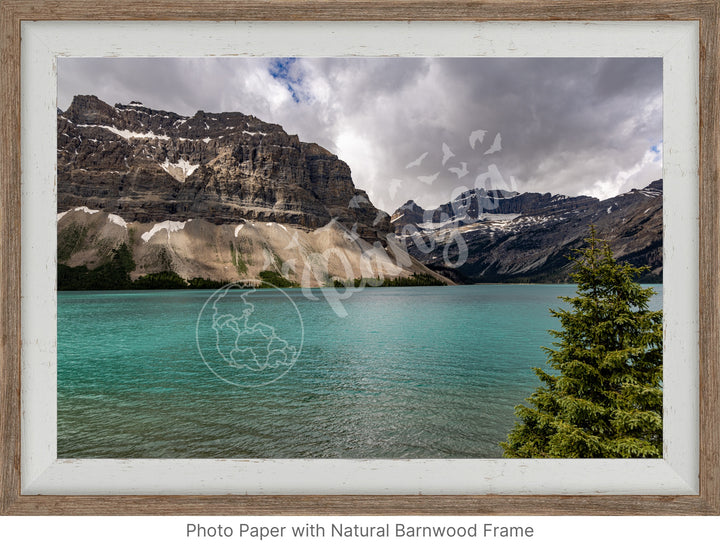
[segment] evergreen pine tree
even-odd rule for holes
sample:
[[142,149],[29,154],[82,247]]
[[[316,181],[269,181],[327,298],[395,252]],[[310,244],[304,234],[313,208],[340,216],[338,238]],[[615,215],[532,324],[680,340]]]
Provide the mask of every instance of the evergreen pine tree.
[[577,285],[576,297],[561,297],[571,308],[550,311],[561,323],[561,331],[550,330],[555,348],[545,348],[550,366],[555,369],[549,373],[534,367],[542,384],[527,401],[529,405],[520,405],[515,409],[519,420],[502,445],[507,458],[662,458],[662,311],[650,311],[648,305],[654,291],[636,284],[636,277],[646,269],[615,261],[608,244],[598,238],[592,227],[585,249],[575,250],[573,279]]

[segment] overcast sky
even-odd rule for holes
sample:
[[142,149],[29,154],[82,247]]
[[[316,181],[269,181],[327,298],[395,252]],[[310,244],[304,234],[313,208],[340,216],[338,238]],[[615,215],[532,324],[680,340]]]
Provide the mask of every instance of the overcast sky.
[[148,107],[190,115],[201,109],[207,112],[239,111],[282,126],[289,134],[297,134],[302,141],[319,143],[349,164],[356,187],[366,190],[374,204],[390,213],[410,198],[429,209],[448,201],[459,192],[476,187],[608,197],[646,185],[662,176],[662,60],[658,58],[539,59],[527,58],[99,58],[59,58],[58,63],[58,107],[66,110],[75,94],[92,94],[109,103],[140,101]]

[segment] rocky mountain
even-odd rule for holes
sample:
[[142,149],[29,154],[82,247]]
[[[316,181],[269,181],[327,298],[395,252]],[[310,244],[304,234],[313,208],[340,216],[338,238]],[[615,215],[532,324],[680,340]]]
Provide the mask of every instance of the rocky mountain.
[[121,243],[129,246],[135,265],[132,278],[171,270],[186,280],[197,278],[221,281],[258,278],[260,272],[271,271],[303,286],[314,287],[360,278],[400,278],[419,273],[437,276],[414,258],[388,244],[389,217],[374,207],[365,192],[354,187],[348,165],[319,145],[301,142],[297,136],[289,135],[280,127],[241,113],[197,113],[191,117],[150,109],[135,101],[112,106],[93,96],[76,96],[67,111],[57,113],[58,262],[67,267],[85,267],[92,270],[107,264]]
[[385,213],[375,209],[365,192],[354,187],[349,166],[318,144],[301,142],[297,136],[287,134],[281,127],[241,113],[207,113],[199,111],[191,117],[150,109],[137,102],[112,106],[93,96],[76,96],[68,109],[58,115],[58,212],[82,205],[116,214],[128,220],[143,222],[200,218],[215,224],[234,224],[241,219],[296,224],[308,228],[320,228],[334,219],[344,224],[358,224],[358,233],[369,238],[389,229]]
[[645,276],[645,281],[662,282],[662,180],[658,180],[641,190],[634,190],[603,201],[587,196],[572,197],[558,195],[477,189],[472,190],[433,210],[425,210],[411,201],[400,207],[390,218],[396,234],[401,237],[411,254],[432,268],[463,282],[550,282],[567,281],[571,265],[566,257],[576,248],[581,247],[591,224],[595,226],[600,237],[608,240],[617,258],[639,266],[647,265],[651,269]]
[[617,256],[634,264],[652,266],[649,280],[662,280],[662,180],[611,199],[474,189],[433,210],[426,210],[410,200],[391,216],[375,208],[365,192],[355,188],[348,165],[320,145],[302,142],[278,126],[241,113],[197,113],[190,117],[148,108],[136,101],[112,106],[93,96],[76,96],[68,109],[57,113],[58,262],[71,271],[81,266],[93,271],[109,264],[120,245],[127,244],[134,266],[132,278],[170,271],[188,281],[195,278],[222,281],[257,278],[266,270],[309,288],[361,278],[375,279],[404,278],[417,274],[428,275],[448,283],[566,281],[570,266],[566,258],[573,248],[581,246],[591,223],[602,237],[609,239]]

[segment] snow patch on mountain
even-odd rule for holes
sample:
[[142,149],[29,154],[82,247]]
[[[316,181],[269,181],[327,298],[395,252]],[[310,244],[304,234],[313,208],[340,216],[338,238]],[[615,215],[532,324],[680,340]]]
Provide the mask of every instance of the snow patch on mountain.
[[77,127],[89,127],[102,128],[111,132],[128,140],[133,139],[147,139],[168,140],[172,139],[166,135],[157,135],[152,131],[144,133],[135,132],[123,129],[123,130],[117,128],[113,126],[105,125],[78,124]]
[[170,232],[176,232],[182,230],[185,226],[187,222],[190,222],[191,218],[187,221],[182,222],[178,221],[164,221],[160,223],[156,223],[151,230],[142,234],[141,239],[146,243],[156,234],[162,230],[166,230],[168,233],[168,237]]
[[121,217],[119,215],[113,214],[108,214],[108,219],[111,223],[115,224],[124,228],[127,228],[127,224],[125,220]]
[[94,214],[99,212],[99,210],[93,209],[91,209],[85,206],[81,206],[73,209],[75,211],[82,211],[88,214]]
[[167,157],[164,162],[158,165],[175,179],[180,182],[184,182],[189,176],[193,174],[200,165],[198,164],[192,164],[187,160],[182,158],[176,163],[171,163]]

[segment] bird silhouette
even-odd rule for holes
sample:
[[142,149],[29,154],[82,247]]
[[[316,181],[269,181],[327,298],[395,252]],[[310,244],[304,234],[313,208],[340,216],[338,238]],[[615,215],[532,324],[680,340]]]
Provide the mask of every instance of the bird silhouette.
[[268,251],[267,249],[263,249],[264,262],[263,263],[262,270],[266,270],[266,269],[274,264],[274,259]]
[[289,250],[299,248],[300,244],[298,238],[298,233],[299,232],[295,231],[289,243],[285,248],[285,249]]
[[438,178],[440,173],[439,172],[432,175],[422,176],[418,176],[417,179],[418,180],[423,183],[428,185],[432,185],[434,181]]
[[453,167],[448,169],[450,173],[451,172],[457,175],[458,178],[461,178],[467,175],[469,172],[467,169],[467,163],[465,162],[461,162],[461,167]]
[[370,202],[368,198],[364,196],[360,195],[357,195],[352,198],[351,199],[349,203],[349,208],[356,208],[354,209],[360,208],[360,203],[365,203],[370,204]]
[[482,143],[485,135],[487,131],[479,129],[479,130],[472,131],[469,137],[469,142],[472,148],[475,149],[475,144],[478,142]]
[[414,167],[419,166],[428,154],[430,152],[425,152],[419,157],[415,160],[411,162],[406,165],[406,169],[408,169]]
[[296,272],[296,259],[290,259],[283,262],[281,270],[282,275],[287,278],[290,272]]
[[485,151],[484,155],[491,154],[501,150],[501,137],[500,133],[497,133],[496,135],[493,143],[487,151]]
[[402,185],[403,181],[399,179],[392,179],[390,183],[389,192],[390,197],[393,201],[395,199],[397,192],[397,191],[400,187]]
[[355,222],[350,230],[346,229],[343,233],[343,235],[348,241],[355,242],[359,239],[358,228],[358,224],[359,223]]
[[450,150],[449,146],[445,143],[443,143],[442,146],[443,156],[442,163],[443,167],[449,159],[455,156],[455,154]]
[[384,218],[389,218],[389,215],[383,211],[379,210],[378,210],[377,214],[372,224],[373,226],[374,227],[378,225]]

